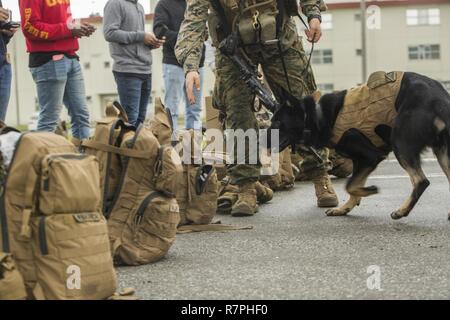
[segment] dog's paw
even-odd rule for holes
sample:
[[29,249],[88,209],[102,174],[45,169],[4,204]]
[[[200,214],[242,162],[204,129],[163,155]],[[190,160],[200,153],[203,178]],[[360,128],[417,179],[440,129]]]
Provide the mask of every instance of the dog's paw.
[[324,213],[328,216],[331,217],[342,216],[346,216],[350,211],[350,209],[346,209],[334,208],[333,209],[329,209]]
[[394,220],[398,220],[403,218],[404,216],[404,214],[400,211],[402,210],[397,210],[391,213],[391,218]]

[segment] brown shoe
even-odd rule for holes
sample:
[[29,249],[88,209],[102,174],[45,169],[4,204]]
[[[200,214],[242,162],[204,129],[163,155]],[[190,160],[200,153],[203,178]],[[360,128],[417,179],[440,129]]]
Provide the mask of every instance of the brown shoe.
[[238,200],[238,196],[239,188],[238,186],[227,183],[226,185],[223,185],[217,201],[217,213],[220,214],[227,215],[231,214],[232,208],[237,201]]
[[230,214],[234,217],[239,217],[252,216],[258,211],[257,200],[257,193],[255,187],[255,183],[246,183],[239,186],[238,200],[234,205]]
[[338,198],[332,185],[331,181],[327,172],[323,170],[314,171],[315,173],[312,180],[314,184],[317,198],[317,203],[318,207],[323,208],[336,207],[339,203]]
[[353,165],[352,160],[343,157],[339,155],[335,152],[331,152],[333,153],[330,153],[330,160],[332,164],[332,168],[329,172],[329,174],[333,175],[339,178],[346,178],[352,174],[353,170]]
[[269,188],[274,191],[278,191],[281,190],[282,180],[281,175],[278,173],[269,177],[264,180],[264,185],[265,185]]
[[258,181],[257,183],[256,181],[255,187],[257,194],[257,201],[259,204],[263,204],[268,202],[272,200],[273,198],[273,193],[272,189],[268,188]]

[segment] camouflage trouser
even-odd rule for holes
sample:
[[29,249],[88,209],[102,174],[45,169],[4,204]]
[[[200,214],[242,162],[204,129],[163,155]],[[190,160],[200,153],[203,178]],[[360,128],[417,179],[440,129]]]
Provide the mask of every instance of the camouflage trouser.
[[299,161],[295,164],[299,169],[301,173],[307,175],[310,173],[314,173],[315,170],[322,170],[326,171],[330,170],[332,165],[329,159],[329,151],[327,148],[322,149],[316,150],[324,162],[320,163],[317,159],[317,157],[306,151],[299,152]]
[[[216,57],[216,81],[214,93],[214,104],[226,112],[227,117],[226,122],[227,129],[241,129],[245,131],[251,129],[258,130],[258,124],[253,109],[253,105],[255,96],[241,78],[240,70],[226,57],[217,52]],[[307,95],[312,93],[317,89],[313,73],[311,68],[304,72],[308,59],[299,38],[291,48],[284,53],[284,60],[291,89],[293,95],[299,99]],[[288,89],[287,79],[284,71],[282,58],[277,54],[269,59],[263,59],[260,51],[258,52],[249,54],[249,58],[256,64],[260,65],[263,71],[267,84],[274,89],[280,87]],[[259,177],[260,169],[260,165],[238,164],[229,167],[228,172],[231,178],[231,183],[236,184],[240,184],[246,181],[256,181]],[[316,169],[320,166],[318,161],[312,156],[307,154],[305,157]],[[327,151],[320,151],[324,158],[324,164],[328,163],[326,156]]]

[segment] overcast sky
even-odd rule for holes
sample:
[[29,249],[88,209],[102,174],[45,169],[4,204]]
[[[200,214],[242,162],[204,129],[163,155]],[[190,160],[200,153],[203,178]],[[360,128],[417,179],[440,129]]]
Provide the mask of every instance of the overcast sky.
[[[89,14],[93,13],[97,13],[103,14],[103,8],[107,0],[71,0],[71,5],[73,14],[75,18],[80,18],[89,16]],[[3,6],[5,8],[12,9],[14,18],[16,20],[20,19],[18,8],[18,0],[2,0]],[[150,12],[150,0],[138,0],[145,8],[146,12]]]

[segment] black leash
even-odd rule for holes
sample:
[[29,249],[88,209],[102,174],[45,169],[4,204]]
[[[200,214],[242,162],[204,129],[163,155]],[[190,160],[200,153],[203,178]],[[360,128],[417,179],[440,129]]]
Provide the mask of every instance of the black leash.
[[[302,78],[304,74],[311,66],[312,56],[315,48],[315,44],[314,39],[315,35],[314,33],[313,38],[311,50],[309,55],[308,60],[306,67],[303,71],[302,74]],[[309,26],[307,25],[305,21],[302,17],[298,11],[297,14],[297,15],[301,21],[304,26],[305,26],[306,30],[310,30]]]
[[[289,93],[292,95],[292,87],[291,87],[284,56],[284,54],[282,51],[280,39],[278,39],[278,49],[281,57],[282,63],[283,71],[285,75],[287,85]],[[312,45],[310,53],[308,57],[307,63],[305,67],[300,76],[302,79],[305,75],[305,74],[311,66],[312,56],[314,51],[315,45],[314,39],[315,35],[314,33],[312,41]],[[300,20],[306,29],[307,30],[311,30],[297,9],[297,13],[296,15]],[[278,20],[277,22],[277,26],[279,24]]]

